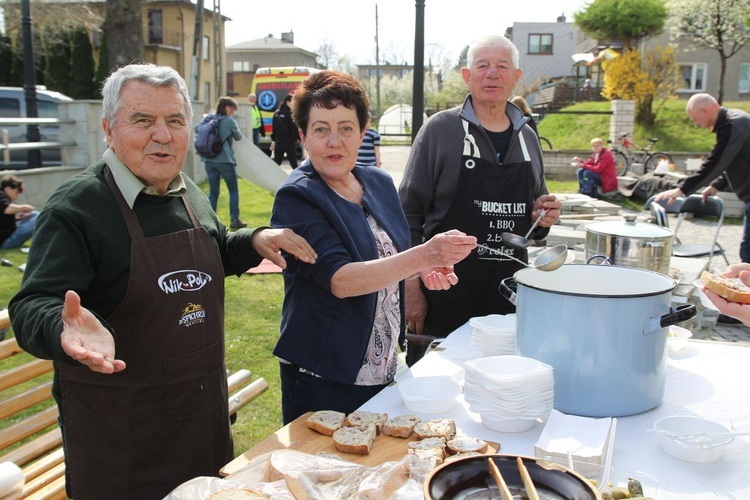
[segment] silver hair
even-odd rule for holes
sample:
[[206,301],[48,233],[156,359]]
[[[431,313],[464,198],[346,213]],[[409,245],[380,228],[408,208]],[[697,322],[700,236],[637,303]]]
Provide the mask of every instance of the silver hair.
[[471,69],[473,65],[476,53],[479,49],[486,48],[491,48],[511,50],[512,62],[514,68],[518,68],[519,64],[519,51],[513,42],[505,36],[495,35],[486,35],[472,42],[469,47],[467,55],[467,67]]
[[102,116],[109,122],[110,126],[114,126],[121,104],[120,95],[125,85],[132,80],[156,87],[172,86],[176,88],[183,99],[187,123],[192,123],[193,112],[190,98],[186,83],[180,74],[174,68],[147,63],[145,64],[133,64],[121,67],[112,73],[106,80],[102,88],[103,106]]

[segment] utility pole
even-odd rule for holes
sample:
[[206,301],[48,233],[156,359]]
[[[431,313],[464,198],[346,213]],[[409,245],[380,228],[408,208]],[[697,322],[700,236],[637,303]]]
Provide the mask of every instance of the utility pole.
[[423,123],[424,105],[424,16],[425,0],[416,0],[415,40],[414,70],[413,87],[413,101],[412,132],[411,134],[412,144]]
[[375,7],[375,37],[376,59],[376,85],[377,101],[376,116],[378,120],[381,115],[381,104],[380,81],[381,77],[380,73],[379,56],[379,24],[378,9],[378,5],[376,2]]
[[[24,61],[24,90],[27,114],[27,118],[38,118],[37,100],[35,82],[34,56],[30,4],[30,0],[21,0],[22,20],[21,18]],[[29,167],[41,167],[41,150],[36,149],[27,151],[27,163]],[[39,142],[41,138],[38,125],[27,125],[27,136],[28,142]]]
[[[194,31],[194,39],[191,64],[190,87],[190,92],[192,100],[197,101],[200,99],[200,81],[202,57],[203,24],[204,4],[204,0],[196,0]],[[210,96],[205,96],[206,104],[210,107]]]
[[214,77],[215,97],[217,101],[223,94],[222,90],[223,72],[223,58],[221,26],[221,13],[220,0],[214,0],[213,19],[214,65]]

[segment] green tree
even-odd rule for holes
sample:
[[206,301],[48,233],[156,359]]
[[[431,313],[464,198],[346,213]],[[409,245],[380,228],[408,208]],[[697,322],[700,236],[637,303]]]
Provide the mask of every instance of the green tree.
[[24,80],[23,49],[22,35],[20,30],[17,30],[13,53],[14,55],[11,66],[10,79],[12,86],[23,86]]
[[58,37],[56,43],[48,45],[45,69],[45,73],[47,85],[50,89],[69,95],[69,88],[71,73],[71,53],[69,37]]
[[12,67],[14,56],[11,37],[5,36],[0,37],[0,85],[7,86],[12,86],[11,75]]
[[723,103],[727,61],[741,50],[750,40],[747,30],[747,24],[750,13],[750,0],[671,0],[669,3],[670,15],[667,21],[667,28],[672,38],[677,39],[687,37],[697,46],[717,51],[720,61],[719,86],[717,94],[717,100]]
[[444,78],[442,87],[435,97],[433,108],[436,110],[441,110],[461,104],[469,92],[459,70],[452,71]]
[[93,51],[88,32],[84,29],[80,28],[75,30],[71,38],[71,51],[70,64],[75,70],[71,72],[70,78],[69,95],[75,99],[93,99],[97,97],[97,93],[94,78],[94,66]]
[[575,25],[582,31],[591,37],[603,41],[622,41],[624,50],[630,49],[632,42],[646,36],[656,34],[662,31],[667,17],[667,10],[663,0],[595,0],[584,9],[574,14]]
[[[630,50],[621,56],[604,62],[604,87],[601,94],[608,99],[619,99],[634,100],[636,104],[636,123],[648,126],[654,124],[658,112],[668,100],[675,98],[676,91],[680,84],[679,75],[679,67],[675,59],[675,47],[655,47],[642,54],[637,50]],[[661,101],[656,110],[652,109],[656,100]]]
[[107,40],[106,33],[102,33],[101,38],[101,43],[98,50],[98,58],[96,67],[95,84],[97,90],[96,99],[100,98],[100,91],[104,82],[110,73],[110,68],[107,50]]

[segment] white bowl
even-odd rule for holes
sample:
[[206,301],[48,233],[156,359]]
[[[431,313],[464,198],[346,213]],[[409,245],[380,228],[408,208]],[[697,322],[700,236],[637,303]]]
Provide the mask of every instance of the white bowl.
[[677,352],[683,349],[687,344],[688,339],[692,337],[693,333],[684,328],[673,325],[669,327],[668,338],[668,348],[669,352]]
[[[675,415],[657,420],[654,425],[654,429],[658,434],[661,447],[667,454],[684,461],[703,463],[712,462],[720,459],[726,447],[734,438],[730,435],[711,435],[718,433],[729,433],[728,429],[715,422],[691,415]],[[684,439],[688,436],[703,436],[696,439]]]
[[498,417],[490,413],[480,413],[480,417],[483,425],[492,430],[505,433],[518,433],[527,431],[536,425],[538,417],[530,418],[506,418]]
[[453,407],[457,397],[461,392],[461,386],[450,376],[426,376],[412,378],[397,382],[397,387],[405,405],[411,411],[431,414],[449,412]]

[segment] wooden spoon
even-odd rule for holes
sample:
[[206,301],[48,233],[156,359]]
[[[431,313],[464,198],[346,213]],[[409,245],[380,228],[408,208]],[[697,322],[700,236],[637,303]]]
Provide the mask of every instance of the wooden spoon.
[[531,478],[526,467],[525,466],[521,457],[517,457],[517,463],[520,475],[524,485],[529,500],[540,500],[538,494]]
[[513,500],[513,497],[509,489],[502,476],[500,471],[495,463],[492,458],[488,458],[490,472],[494,479],[499,491],[501,495],[502,500]]

